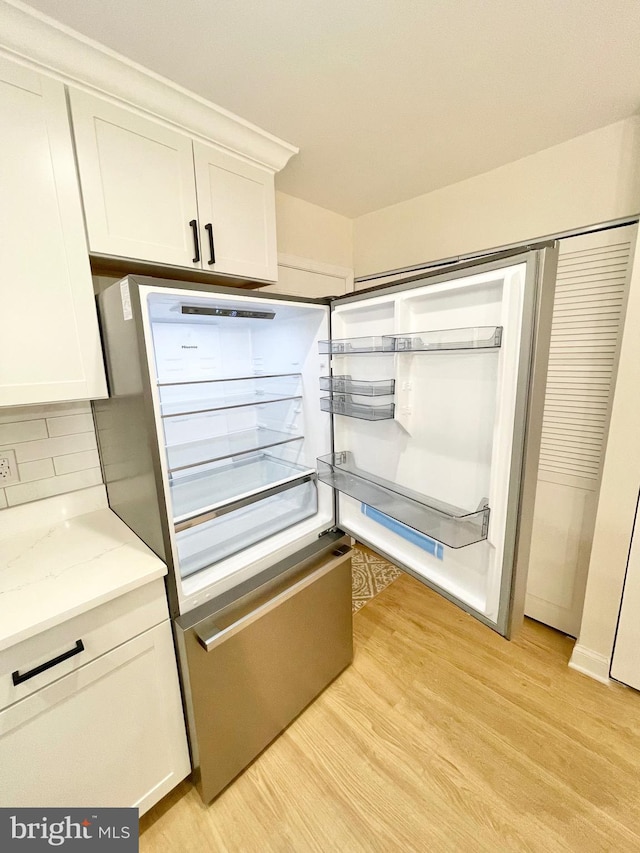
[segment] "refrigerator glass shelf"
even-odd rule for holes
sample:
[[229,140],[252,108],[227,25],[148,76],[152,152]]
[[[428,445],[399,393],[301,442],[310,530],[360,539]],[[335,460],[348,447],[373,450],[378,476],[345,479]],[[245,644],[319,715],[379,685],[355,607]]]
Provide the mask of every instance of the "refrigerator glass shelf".
[[329,397],[324,397],[320,399],[321,410],[337,414],[371,421],[386,420],[394,418],[394,403],[380,404],[361,404],[353,402],[350,396],[335,394]]
[[172,480],[170,484],[170,490],[175,524],[214,510],[219,510],[238,501],[255,496],[256,501],[264,491],[311,474],[315,475],[315,470],[286,462],[265,453],[258,453],[253,455],[244,456],[232,463]]
[[483,326],[452,329],[446,329],[381,336],[319,341],[319,352],[323,354],[344,355],[374,353],[397,353],[464,350],[495,349],[501,347],[502,326]]
[[293,382],[298,381],[302,378],[300,373],[285,373],[281,374],[256,374],[248,376],[217,378],[200,379],[194,380],[184,380],[173,382],[157,382],[159,388],[173,388],[181,386],[218,385],[225,383],[234,384],[240,382],[258,382],[262,388],[272,380],[282,380],[286,382]]
[[259,390],[255,390],[249,393],[232,395],[225,397],[217,397],[207,400],[188,400],[161,404],[161,417],[166,418],[196,414],[284,401],[303,399],[301,394],[283,396]]
[[318,458],[318,479],[334,488],[433,539],[452,548],[460,548],[486,539],[490,512],[488,507],[472,512],[460,509],[430,498],[357,468],[353,454],[347,450]]
[[355,380],[349,375],[335,375],[320,377],[320,389],[324,391],[329,391],[360,396],[390,396],[394,394],[395,388],[395,379],[375,380]]
[[291,442],[303,440],[304,435],[260,427],[256,427],[228,434],[166,447],[168,466],[171,473],[215,462],[232,457],[241,455]]
[[317,512],[317,489],[315,481],[311,480],[300,484],[292,483],[291,488],[214,519],[209,522],[176,534],[181,577],[187,577],[249,547],[310,517]]

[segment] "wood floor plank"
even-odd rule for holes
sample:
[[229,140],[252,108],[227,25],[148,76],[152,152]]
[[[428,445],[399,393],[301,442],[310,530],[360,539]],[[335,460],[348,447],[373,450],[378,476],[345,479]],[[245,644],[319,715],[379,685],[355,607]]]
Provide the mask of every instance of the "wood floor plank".
[[405,574],[354,616],[355,662],[209,807],[203,805],[191,784],[186,781],[141,819],[140,853],[365,853],[477,851],[579,851],[585,853],[640,851],[640,695],[619,685],[604,686],[567,668],[573,641],[528,619],[519,637],[509,643]]

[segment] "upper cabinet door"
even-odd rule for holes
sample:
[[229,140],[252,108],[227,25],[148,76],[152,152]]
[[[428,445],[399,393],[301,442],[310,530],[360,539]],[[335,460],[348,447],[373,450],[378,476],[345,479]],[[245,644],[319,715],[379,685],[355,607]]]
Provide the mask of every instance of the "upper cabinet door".
[[194,142],[195,169],[202,240],[203,269],[211,271],[267,280],[277,280],[277,254],[275,220],[274,173],[208,145]]
[[0,406],[19,405],[106,396],[106,385],[67,109],[63,85],[20,65],[0,58],[0,185],[3,189],[0,204],[0,242],[2,246],[2,271],[3,321],[0,336]]
[[77,90],[69,90],[78,164],[90,252],[131,258],[171,265],[200,268],[199,254],[194,243],[198,230],[189,224],[197,219],[197,211],[191,139],[130,111]]

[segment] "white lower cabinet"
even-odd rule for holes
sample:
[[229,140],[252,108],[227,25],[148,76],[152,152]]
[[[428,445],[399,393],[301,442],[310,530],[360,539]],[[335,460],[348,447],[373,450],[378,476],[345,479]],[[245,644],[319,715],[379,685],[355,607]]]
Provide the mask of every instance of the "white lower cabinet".
[[123,806],[138,807],[142,814],[191,772],[170,622],[165,620],[0,711],[0,806],[23,807]]

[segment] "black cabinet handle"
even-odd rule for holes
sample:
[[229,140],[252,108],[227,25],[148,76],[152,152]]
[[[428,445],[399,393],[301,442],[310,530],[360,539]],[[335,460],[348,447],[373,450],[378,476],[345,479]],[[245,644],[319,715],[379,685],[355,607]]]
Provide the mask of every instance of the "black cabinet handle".
[[76,641],[74,648],[22,674],[17,671],[12,672],[12,678],[14,687],[30,679],[76,655],[85,650],[83,642],[80,639]]
[[207,263],[210,265],[215,264],[215,254],[214,243],[212,223],[205,224],[205,230],[207,231],[209,239],[210,259]]
[[194,246],[195,252],[195,257],[191,260],[195,263],[200,262],[200,250],[198,230],[198,224],[196,219],[192,219],[189,223],[193,231]]

